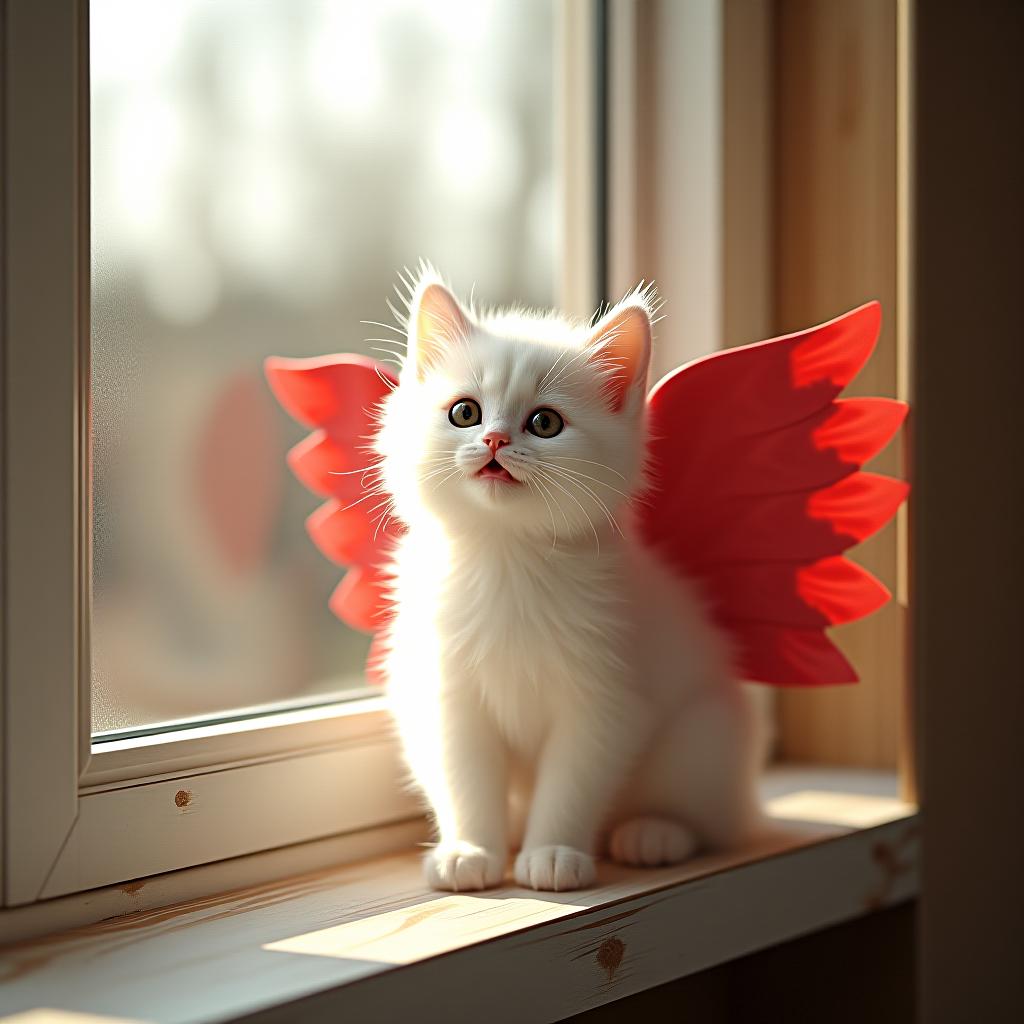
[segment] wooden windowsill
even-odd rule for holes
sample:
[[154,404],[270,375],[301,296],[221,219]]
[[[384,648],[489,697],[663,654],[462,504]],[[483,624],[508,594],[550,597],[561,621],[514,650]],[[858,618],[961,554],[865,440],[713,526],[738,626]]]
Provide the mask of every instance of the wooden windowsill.
[[763,787],[770,811],[783,828],[775,839],[739,853],[702,857],[680,867],[637,871],[602,863],[598,888],[555,895],[510,888],[460,896],[433,892],[423,887],[417,851],[375,859],[161,909],[145,911],[16,945],[0,952],[0,1020],[89,1024],[100,1020],[161,1022],[369,1020],[555,1020],[916,895],[916,810],[897,799],[895,777],[883,773],[794,769],[769,772]]

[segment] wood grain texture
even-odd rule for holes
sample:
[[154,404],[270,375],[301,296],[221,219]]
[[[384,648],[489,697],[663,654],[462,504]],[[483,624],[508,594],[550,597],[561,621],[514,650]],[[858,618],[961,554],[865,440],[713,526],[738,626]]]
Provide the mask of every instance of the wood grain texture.
[[423,817],[219,861],[46,900],[28,905],[0,910],[0,947],[139,913],[154,911],[234,890],[275,883],[300,875],[406,851],[431,840],[431,828]]
[[[417,853],[369,861],[102,922],[95,926],[11,947],[0,955],[0,1016],[44,1008],[138,1021],[325,1020],[553,1020],[789,938],[909,898],[916,892],[915,819],[911,808],[876,790],[892,791],[894,780],[813,775],[805,771],[773,777],[767,789],[790,824],[757,847],[730,855],[704,856],[680,867],[642,871],[602,865],[598,889],[556,895],[502,887],[482,894],[448,895],[423,889]],[[857,831],[846,825],[852,802],[875,826]],[[817,803],[806,795],[814,787],[825,787]]]
[[[888,0],[784,0],[776,8],[775,327],[779,333],[806,327],[875,297],[883,304],[883,326],[878,348],[848,393],[893,396],[899,394],[897,344],[897,268],[896,5]],[[783,693],[780,702],[781,756],[790,759],[895,768],[898,761],[904,711],[905,609],[894,601],[872,617],[835,630],[835,637],[862,677],[858,686]],[[853,552],[853,557],[896,590],[900,555],[895,522]],[[870,467],[894,475],[904,475],[899,438]]]

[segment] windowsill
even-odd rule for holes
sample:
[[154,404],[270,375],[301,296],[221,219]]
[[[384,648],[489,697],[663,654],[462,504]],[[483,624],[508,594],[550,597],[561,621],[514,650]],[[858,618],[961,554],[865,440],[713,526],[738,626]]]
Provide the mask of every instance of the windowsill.
[[171,907],[134,914],[8,948],[0,954],[0,1008],[4,1015],[46,1007],[117,1020],[199,1022],[258,1018],[262,1021],[295,1019],[302,999],[302,1019],[396,1019],[554,1020],[915,896],[917,892],[916,809],[897,799],[895,777],[884,773],[792,768],[772,770],[764,782],[765,798],[786,834],[740,853],[702,857],[675,868],[636,871],[602,863],[597,888],[575,893],[539,893],[513,888],[457,896],[424,889],[416,851],[365,861]]

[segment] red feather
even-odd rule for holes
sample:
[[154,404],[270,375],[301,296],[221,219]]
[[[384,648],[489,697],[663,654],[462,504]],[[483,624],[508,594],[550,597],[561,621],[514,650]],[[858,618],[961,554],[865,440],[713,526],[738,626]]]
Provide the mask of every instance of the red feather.
[[354,567],[346,574],[331,596],[329,606],[333,613],[353,628],[372,633],[381,630],[388,620],[388,610],[384,590],[384,580],[380,572],[372,567]]
[[868,571],[842,557],[830,557],[814,562],[762,562],[729,564],[716,567],[713,573],[702,578],[716,615],[721,620],[734,623],[743,621],[801,628],[822,628],[855,620],[875,611],[889,600],[889,591]]
[[312,492],[329,499],[307,518],[307,531],[319,550],[331,561],[350,568],[330,599],[329,606],[336,615],[352,627],[373,633],[386,622],[387,610],[381,568],[398,528],[385,518],[386,497],[378,489],[377,458],[371,449],[381,403],[398,381],[385,367],[373,360],[354,354],[310,359],[269,358],[264,369],[271,388],[284,410],[314,432],[290,450],[287,461],[298,479]]
[[822,631],[814,629],[798,629],[758,623],[735,624],[730,631],[736,648],[737,671],[740,678],[777,685],[806,687],[856,682],[858,677],[849,662]]
[[717,620],[735,642],[739,668],[744,678],[783,685],[810,685],[854,681],[857,675],[822,631],[827,626],[850,621],[877,610],[890,595],[871,574],[838,556],[890,521],[909,490],[904,482],[860,470],[889,441],[906,416],[906,404],[882,398],[836,400],[870,355],[880,328],[880,306],[871,302],[824,325],[784,337],[713,354],[672,372],[652,390],[649,401],[652,483],[642,507],[641,528],[646,539],[681,575],[701,581]]

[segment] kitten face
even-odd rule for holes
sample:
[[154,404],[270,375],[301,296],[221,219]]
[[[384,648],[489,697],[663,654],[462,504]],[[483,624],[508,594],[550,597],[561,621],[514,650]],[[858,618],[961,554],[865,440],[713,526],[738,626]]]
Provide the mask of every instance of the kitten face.
[[438,518],[451,530],[510,531],[550,537],[552,543],[599,534],[621,515],[623,503],[639,488],[644,444],[643,380],[616,392],[615,381],[627,372],[593,344],[589,331],[556,321],[509,317],[476,323],[457,306],[444,312],[445,336],[425,354],[422,338],[410,338],[410,355],[398,388],[388,399],[378,440],[385,483],[400,518],[411,524],[425,512]]

